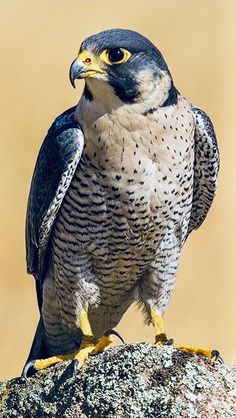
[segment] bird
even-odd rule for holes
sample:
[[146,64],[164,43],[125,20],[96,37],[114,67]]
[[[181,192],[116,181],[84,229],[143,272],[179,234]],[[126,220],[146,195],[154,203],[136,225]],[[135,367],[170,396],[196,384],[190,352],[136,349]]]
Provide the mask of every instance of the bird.
[[[132,303],[138,302],[142,305],[147,324],[153,324],[155,332],[155,345],[160,346],[173,342],[166,336],[163,317],[173,290],[182,247],[190,233],[200,227],[207,215],[216,193],[219,164],[219,154],[216,136],[211,120],[204,111],[187,100],[176,88],[170,71],[159,49],[144,36],[132,30],[120,29],[110,29],[90,36],[82,42],[78,55],[71,65],[69,75],[72,86],[76,86],[76,80],[84,79],[84,88],[78,104],[58,116],[48,131],[38,155],[32,179],[28,201],[26,221],[26,244],[27,270],[35,279],[40,318],[29,356],[24,368],[25,377],[31,368],[37,371],[64,360],[71,359],[82,365],[89,356],[103,351],[113,340],[112,334],[119,335],[114,329]],[[182,345],[183,350],[204,354],[211,359],[217,352]]]

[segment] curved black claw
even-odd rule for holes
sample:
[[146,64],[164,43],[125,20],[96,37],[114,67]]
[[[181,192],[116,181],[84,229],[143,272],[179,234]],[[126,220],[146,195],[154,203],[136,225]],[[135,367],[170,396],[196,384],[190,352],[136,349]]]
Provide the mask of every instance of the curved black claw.
[[212,350],[212,352],[211,353],[214,359],[214,363],[217,362],[222,363],[220,364],[224,364],[224,360],[223,359],[220,355],[219,351],[217,350]]
[[171,338],[167,340],[164,344],[164,345],[169,346],[173,345],[174,340]]
[[77,359],[73,359],[72,362],[73,373],[73,377],[76,377],[77,369],[78,371],[79,360]]
[[24,377],[27,381],[29,376],[28,375],[29,370],[32,368],[33,368],[35,372],[37,370],[34,368],[36,360],[31,360],[27,362],[24,367],[22,373],[22,377]]
[[161,333],[157,335],[156,335],[155,339],[155,343],[161,343],[163,345],[173,345],[173,339],[171,338],[172,339],[167,339],[167,337],[165,333]]
[[104,336],[114,335],[118,337],[122,342],[124,345],[125,343],[125,341],[124,340],[118,332],[112,329],[107,329],[109,330],[105,331]]

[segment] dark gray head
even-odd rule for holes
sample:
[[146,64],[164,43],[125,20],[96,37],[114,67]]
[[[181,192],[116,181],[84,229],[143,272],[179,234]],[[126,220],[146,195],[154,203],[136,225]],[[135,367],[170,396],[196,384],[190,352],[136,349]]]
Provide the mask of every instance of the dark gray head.
[[151,89],[159,87],[162,91],[160,91],[160,102],[165,102],[168,98],[168,93],[173,87],[171,76],[163,57],[158,49],[146,38],[142,35],[134,31],[121,29],[110,29],[89,37],[82,43],[77,59],[72,63],[70,71],[70,78],[73,85],[76,78],[85,78],[88,89],[87,94],[91,93],[91,100],[93,95],[92,79],[100,80],[109,84],[113,89],[115,93],[123,102],[130,103],[136,102],[143,99],[145,95],[145,89],[147,94],[151,94]]

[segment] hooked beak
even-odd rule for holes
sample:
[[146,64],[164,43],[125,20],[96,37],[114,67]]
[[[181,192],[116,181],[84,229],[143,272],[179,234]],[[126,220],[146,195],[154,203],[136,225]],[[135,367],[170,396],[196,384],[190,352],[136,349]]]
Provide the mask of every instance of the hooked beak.
[[69,75],[70,81],[73,87],[75,88],[75,79],[79,79],[86,78],[93,76],[94,76],[99,73],[100,74],[107,74],[106,71],[101,68],[101,63],[96,56],[95,56],[89,51],[83,50],[78,56],[72,63],[70,67]]

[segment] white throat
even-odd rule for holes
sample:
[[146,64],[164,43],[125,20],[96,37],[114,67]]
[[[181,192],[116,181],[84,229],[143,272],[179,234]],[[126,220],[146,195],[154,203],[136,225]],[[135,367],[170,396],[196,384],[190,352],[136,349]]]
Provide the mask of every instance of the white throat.
[[137,114],[143,114],[150,109],[160,107],[167,99],[169,94],[169,90],[171,86],[171,78],[169,74],[165,72],[161,73],[158,78],[154,78],[152,73],[148,68],[139,72],[137,80],[140,94],[134,103],[124,103],[116,94],[113,88],[108,83],[104,75],[100,75],[86,79],[86,85],[93,97],[91,101],[83,94],[80,99],[75,112],[75,117],[84,127],[88,127],[101,117],[107,114],[108,115],[116,113],[125,112]]

